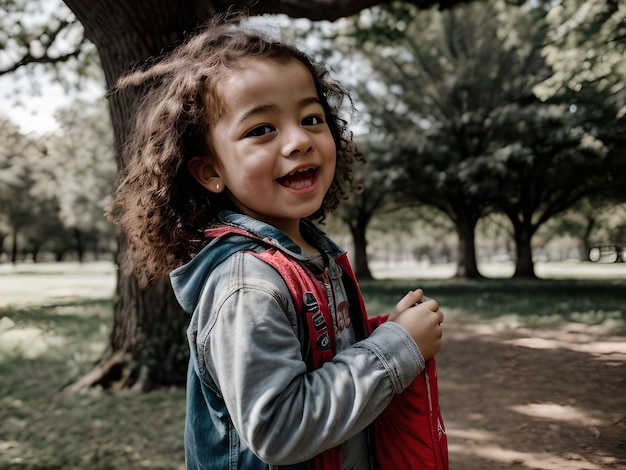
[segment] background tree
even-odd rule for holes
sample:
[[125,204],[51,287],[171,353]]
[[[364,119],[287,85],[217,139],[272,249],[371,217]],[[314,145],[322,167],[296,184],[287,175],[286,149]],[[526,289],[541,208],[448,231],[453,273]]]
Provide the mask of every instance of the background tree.
[[516,248],[516,262],[515,277],[535,277],[531,241],[538,229],[549,220],[570,208],[584,198],[604,191],[610,169],[606,157],[607,153],[604,143],[585,131],[577,122],[580,116],[573,116],[568,107],[543,103],[534,103],[517,112],[517,120],[506,125],[511,142],[492,151],[492,156],[502,164],[492,171],[490,177],[497,182],[499,190],[493,200],[493,207],[503,212],[511,222]]
[[541,51],[553,73],[533,88],[533,94],[539,98],[520,111],[506,127],[510,131],[509,140],[515,144],[495,150],[504,161],[498,178],[502,187],[494,206],[508,216],[514,228],[517,251],[516,277],[534,277],[531,238],[541,225],[584,199],[623,201],[626,197],[626,191],[619,175],[626,170],[626,157],[624,150],[626,68],[623,59],[626,48],[625,12],[613,0],[566,1],[547,12],[547,34]]
[[41,205],[32,191],[35,181],[33,175],[39,153],[34,141],[22,134],[16,125],[5,119],[0,119],[0,139],[2,143],[0,151],[0,222],[3,233],[3,239],[10,238],[10,261],[15,264],[18,260],[19,241],[28,235],[23,232],[37,222],[37,210]]
[[25,260],[29,255],[33,262],[39,262],[43,254],[54,254],[54,261],[62,261],[69,252],[73,251],[73,233],[63,225],[59,216],[59,208],[56,199],[44,197],[33,188],[29,193],[38,195],[30,198],[37,202],[29,208],[30,223],[22,228],[22,245],[20,250]]
[[0,148],[0,222],[3,243],[10,233],[10,258],[15,263],[21,253],[31,255],[33,261],[38,261],[41,252],[52,252],[58,261],[71,251],[81,260],[88,244],[91,252],[98,252],[97,241],[102,240],[111,253],[114,237],[112,225],[102,218],[103,207],[109,199],[115,175],[115,161],[113,156],[111,131],[106,111],[101,103],[97,105],[78,104],[75,108],[61,112],[60,120],[63,124],[58,133],[42,136],[24,135],[17,126],[6,120],[0,120],[0,134],[3,144]]
[[89,103],[78,101],[72,106],[58,112],[59,132],[49,135],[45,140],[45,156],[42,160],[39,171],[43,174],[35,187],[58,202],[60,218],[63,224],[73,235],[79,261],[83,260],[87,242],[97,253],[99,240],[110,239],[113,232],[111,224],[104,219],[102,215],[111,195],[116,173],[115,155],[113,149],[113,138],[109,115],[104,102]]
[[592,198],[581,201],[569,210],[548,223],[544,229],[542,235],[546,240],[567,235],[579,241],[579,252],[581,261],[589,261],[591,249],[601,246],[615,246],[626,247],[626,203],[618,204],[610,203],[603,199],[599,200]]
[[504,115],[512,117],[522,104],[532,97],[532,85],[546,74],[539,56],[541,29],[523,18],[519,10],[498,2],[473,4],[440,12],[433,9],[418,15],[409,5],[394,4],[390,7],[374,9],[360,17],[356,25],[355,37],[365,41],[364,49],[378,86],[374,87],[370,76],[358,89],[365,101],[375,105],[367,112],[371,117],[370,125],[386,130],[390,147],[396,149],[395,166],[407,170],[399,186],[407,196],[438,209],[454,222],[459,241],[457,276],[475,278],[481,277],[477,267],[475,248],[475,230],[478,220],[492,209],[490,204],[498,188],[489,175],[493,164],[489,150],[502,144],[502,129],[495,125]]
[[[531,239],[541,225],[585,197],[609,191],[616,195],[618,175],[623,173],[623,146],[614,145],[623,138],[623,126],[619,121],[619,110],[607,93],[624,87],[624,79],[605,72],[605,78],[611,86],[597,87],[590,84],[588,93],[576,96],[576,104],[567,94],[542,101],[537,92],[553,83],[554,72],[546,60],[546,42],[553,26],[545,21],[546,10],[539,8],[519,8],[499,2],[466,5],[442,12],[432,10],[416,16],[410,6],[398,4],[365,12],[356,24],[355,37],[365,41],[365,55],[372,62],[371,73],[358,89],[369,107],[370,125],[387,133],[389,144],[398,150],[394,165],[407,169],[401,185],[407,195],[438,209],[454,222],[459,240],[457,276],[479,277],[475,251],[475,227],[480,218],[493,211],[503,212],[510,219],[516,246],[516,267],[514,277],[534,277]],[[377,77],[374,88],[371,75]]]

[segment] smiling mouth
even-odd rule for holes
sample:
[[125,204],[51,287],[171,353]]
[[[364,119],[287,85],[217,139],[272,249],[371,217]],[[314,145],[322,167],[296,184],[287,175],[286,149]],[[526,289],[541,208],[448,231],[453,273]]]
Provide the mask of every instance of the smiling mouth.
[[277,182],[281,185],[291,189],[300,189],[308,187],[313,185],[317,171],[314,167],[310,167],[308,168],[300,169],[293,172],[277,179]]

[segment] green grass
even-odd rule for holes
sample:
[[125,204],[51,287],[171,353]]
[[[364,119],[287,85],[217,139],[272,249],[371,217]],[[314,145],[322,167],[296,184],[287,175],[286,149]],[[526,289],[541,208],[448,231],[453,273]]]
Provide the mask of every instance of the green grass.
[[182,469],[183,456],[182,437],[184,417],[184,389],[159,390],[148,394],[139,394],[129,391],[112,392],[99,389],[93,389],[63,398],[58,392],[63,386],[90,369],[106,347],[112,316],[112,303],[108,300],[20,309],[0,309],[0,420],[0,469],[132,469],[136,468],[167,469]]
[[[130,391],[109,391],[93,389],[62,398],[58,392],[65,385],[90,369],[106,347],[112,319],[112,302],[96,300],[41,306],[14,308],[0,308],[0,469],[161,469],[183,469],[184,390],[175,388],[140,394]],[[626,280],[550,280],[524,281],[499,279],[482,281],[432,280],[419,281],[397,280],[363,282],[362,288],[371,313],[387,312],[410,289],[422,286],[428,295],[437,299],[447,315],[478,316],[495,321],[513,316],[526,325],[538,327],[563,320],[594,324],[610,321],[620,325],[626,324]]]
[[371,281],[361,283],[361,287],[370,312],[375,313],[390,309],[407,292],[418,287],[422,288],[428,296],[438,300],[444,313],[455,315],[476,315],[486,319],[496,319],[504,317],[515,317],[520,323],[530,326],[565,321],[595,324],[612,321],[622,324],[626,323],[626,280],[539,280],[490,279],[477,281],[455,280],[426,280],[417,282],[413,280],[388,280],[383,282]]

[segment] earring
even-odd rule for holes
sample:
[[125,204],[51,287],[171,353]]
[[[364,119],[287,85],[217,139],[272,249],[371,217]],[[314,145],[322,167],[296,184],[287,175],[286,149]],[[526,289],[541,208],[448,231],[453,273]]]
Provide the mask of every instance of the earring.
[[215,181],[213,186],[214,192],[220,192],[221,190],[221,185],[219,181]]

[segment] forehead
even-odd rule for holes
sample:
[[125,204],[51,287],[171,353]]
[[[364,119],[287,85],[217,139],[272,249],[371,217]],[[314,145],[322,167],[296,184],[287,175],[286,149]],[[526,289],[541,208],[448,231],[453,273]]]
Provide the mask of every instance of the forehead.
[[314,78],[310,71],[303,63],[296,59],[279,60],[271,58],[251,58],[240,61],[236,67],[225,72],[221,80],[216,84],[216,92],[225,100],[224,104],[228,105],[230,100],[244,96],[256,96],[260,99],[268,94],[291,93],[297,90],[303,92],[317,94]]

